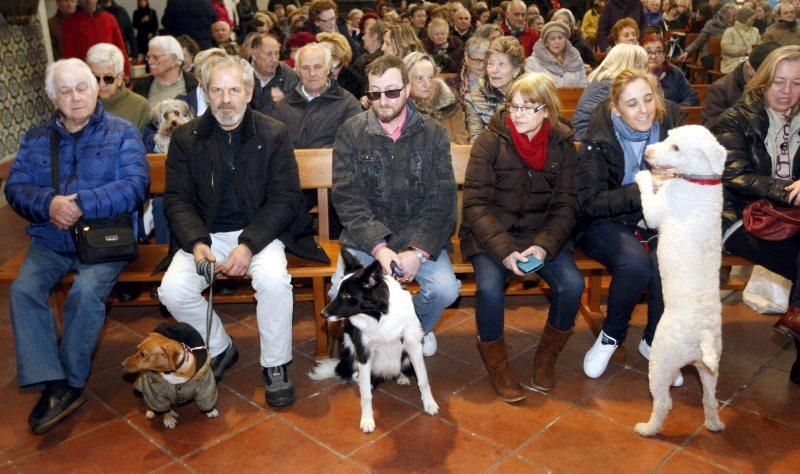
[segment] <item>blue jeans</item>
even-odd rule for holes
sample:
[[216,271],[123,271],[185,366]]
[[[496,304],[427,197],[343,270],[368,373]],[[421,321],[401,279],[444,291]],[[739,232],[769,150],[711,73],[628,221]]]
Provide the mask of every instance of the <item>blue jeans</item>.
[[154,236],[157,244],[170,244],[170,232],[169,222],[166,216],[164,204],[164,198],[161,196],[152,197],[151,203],[154,223]]
[[[415,279],[420,286],[420,290],[413,298],[414,307],[422,325],[424,333],[430,332],[441,317],[444,310],[458,299],[461,283],[455,276],[447,252],[443,250],[435,261],[430,259],[423,263]],[[332,284],[329,294],[331,298],[335,297],[344,274],[343,259],[339,257],[337,269],[331,280]],[[365,266],[374,261],[373,257],[367,253],[359,250],[349,248],[344,251],[349,251]]]
[[[70,387],[83,388],[90,373],[91,357],[104,322],[106,313],[105,301],[127,262],[115,262],[89,265],[80,263],[77,257],[62,255],[41,245],[32,242],[18,275],[11,287],[10,296],[11,315],[16,348],[18,383],[21,388],[38,388],[45,382],[55,380],[65,380]],[[63,326],[60,344],[56,319],[47,301],[51,291],[64,275],[71,270],[76,272],[75,279],[63,307]]]
[[[624,341],[632,313],[644,289],[648,290],[647,297],[648,311],[647,324],[644,331],[644,339],[650,345],[664,308],[660,276],[656,254],[657,238],[649,241],[651,249],[649,254],[634,233],[634,228],[620,223],[606,223],[591,226],[578,243],[578,247],[588,256],[602,263],[610,272],[612,276],[607,303],[607,316],[603,323],[603,331],[620,343]],[[641,230],[644,238],[652,236],[645,230]]]
[[[471,256],[471,262],[475,270],[477,286],[475,310],[479,336],[482,342],[492,342],[503,336],[504,330],[504,309],[505,287],[508,278],[512,273],[486,253]],[[563,332],[571,329],[574,324],[584,287],[584,280],[582,274],[575,264],[570,251],[562,250],[553,260],[549,261],[537,272],[552,289],[550,309],[548,315],[548,325]]]

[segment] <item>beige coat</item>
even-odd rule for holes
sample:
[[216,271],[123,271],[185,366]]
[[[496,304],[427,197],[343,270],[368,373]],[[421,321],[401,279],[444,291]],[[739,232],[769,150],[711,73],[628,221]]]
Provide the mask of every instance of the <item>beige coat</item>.
[[759,32],[757,28],[748,26],[737,21],[733,26],[726,29],[721,39],[721,45],[722,59],[720,69],[722,73],[726,74],[734,70],[738,64],[748,56],[748,52],[759,42]]

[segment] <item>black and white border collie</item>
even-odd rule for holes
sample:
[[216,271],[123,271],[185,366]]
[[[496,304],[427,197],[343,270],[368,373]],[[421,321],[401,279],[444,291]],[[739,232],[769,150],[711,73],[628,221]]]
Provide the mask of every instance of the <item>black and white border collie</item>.
[[343,381],[354,380],[358,382],[361,400],[361,416],[360,427],[363,432],[370,433],[375,429],[372,406],[372,388],[382,381],[394,379],[400,386],[410,384],[408,376],[416,374],[425,412],[431,415],[437,414],[439,408],[432,395],[423,358],[422,347],[423,331],[413,305],[411,294],[389,275],[385,275],[378,260],[365,267],[347,250],[340,252],[344,262],[345,273],[337,295],[323,310],[322,315],[325,319],[334,320],[345,319],[344,330],[339,341],[339,359],[331,359],[320,362],[308,375],[315,381],[339,376]]

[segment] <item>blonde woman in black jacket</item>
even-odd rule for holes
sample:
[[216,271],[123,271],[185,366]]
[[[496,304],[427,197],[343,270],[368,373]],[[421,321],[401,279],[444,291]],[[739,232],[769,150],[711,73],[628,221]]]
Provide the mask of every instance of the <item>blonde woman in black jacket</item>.
[[[766,241],[750,235],[743,227],[741,218],[744,207],[751,202],[764,197],[781,206],[800,206],[800,101],[800,46],[783,46],[769,54],[745,89],[742,99],[724,113],[712,131],[720,143],[729,151],[724,174],[723,239],[725,251],[745,258],[783,276],[793,282],[789,300],[789,309],[775,325],[776,330],[795,340],[796,348],[800,351],[800,247],[800,234],[781,241]],[[790,372],[790,380],[800,385],[800,352]]]

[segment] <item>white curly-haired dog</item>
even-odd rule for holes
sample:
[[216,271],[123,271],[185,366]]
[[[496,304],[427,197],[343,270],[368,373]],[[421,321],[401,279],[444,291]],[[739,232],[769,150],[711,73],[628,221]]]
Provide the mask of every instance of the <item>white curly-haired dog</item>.
[[644,436],[652,436],[659,432],[672,404],[669,392],[670,386],[682,367],[691,364],[697,368],[703,388],[703,403],[706,427],[712,431],[719,431],[725,428],[718,414],[718,403],[715,395],[722,344],[721,337],[721,305],[719,293],[719,271],[721,263],[721,214],[723,201],[721,177],[726,159],[726,151],[706,128],[695,124],[672,129],[664,141],[647,147],[645,156],[652,170],[676,173],[677,177],[667,181],[654,193],[651,171],[640,171],[634,178],[640,189],[644,216],[648,227],[658,229],[659,239],[657,250],[665,308],[654,337],[649,360],[649,385],[653,400],[653,409],[649,422],[635,425],[635,431]]
[[165,99],[156,104],[151,110],[151,122],[158,128],[154,138],[155,144],[155,151],[161,153],[167,153],[169,144],[172,134],[176,128],[186,123],[195,118],[193,111],[187,103],[183,101],[175,99]]

